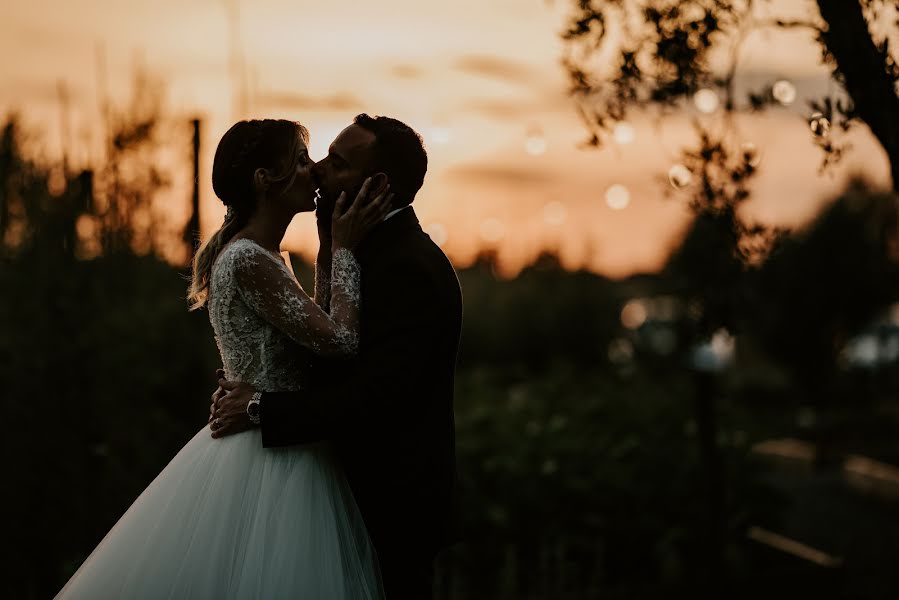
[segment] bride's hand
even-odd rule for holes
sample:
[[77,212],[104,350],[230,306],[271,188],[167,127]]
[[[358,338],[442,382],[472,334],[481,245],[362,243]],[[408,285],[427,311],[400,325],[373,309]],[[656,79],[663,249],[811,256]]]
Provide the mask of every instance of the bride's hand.
[[350,208],[343,212],[346,201],[346,192],[342,192],[335,205],[332,220],[332,250],[342,247],[353,250],[371,229],[383,220],[389,211],[394,194],[389,194],[389,185],[377,196],[369,202],[365,202],[371,182],[371,178],[367,178],[363,184]]

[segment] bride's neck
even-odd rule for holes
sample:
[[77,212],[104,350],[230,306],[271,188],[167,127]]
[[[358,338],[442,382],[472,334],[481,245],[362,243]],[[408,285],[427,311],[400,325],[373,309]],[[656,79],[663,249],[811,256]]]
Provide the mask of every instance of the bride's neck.
[[248,237],[261,245],[265,248],[274,252],[280,252],[280,244],[294,215],[280,214],[273,210],[262,209],[257,211],[249,220],[242,233],[244,237]]

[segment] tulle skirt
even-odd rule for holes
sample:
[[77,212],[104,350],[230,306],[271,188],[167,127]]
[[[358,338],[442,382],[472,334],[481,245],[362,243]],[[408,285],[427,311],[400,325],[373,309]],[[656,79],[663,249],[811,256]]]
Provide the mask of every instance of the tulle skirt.
[[258,429],[215,440],[207,427],[196,434],[131,506],[58,595],[59,599],[151,599],[287,599],[370,600],[382,597],[376,557],[346,481],[325,444],[271,449],[263,449]]

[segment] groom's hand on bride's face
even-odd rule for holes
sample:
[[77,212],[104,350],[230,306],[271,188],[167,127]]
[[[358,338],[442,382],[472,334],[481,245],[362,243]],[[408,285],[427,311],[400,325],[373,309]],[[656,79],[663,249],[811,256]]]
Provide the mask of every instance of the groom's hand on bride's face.
[[242,382],[228,382],[220,373],[219,388],[213,395],[213,403],[211,407],[210,426],[213,438],[219,438],[251,429],[253,426],[246,411],[247,406],[255,390],[250,384]]

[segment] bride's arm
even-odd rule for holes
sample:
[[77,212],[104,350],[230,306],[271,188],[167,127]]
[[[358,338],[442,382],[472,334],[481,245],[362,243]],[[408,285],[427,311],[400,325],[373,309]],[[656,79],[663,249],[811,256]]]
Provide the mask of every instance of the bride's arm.
[[321,248],[315,263],[314,299],[315,303],[325,311],[329,312],[330,308],[331,290],[331,275],[332,261],[330,249]]
[[391,200],[386,187],[375,199],[363,206],[371,181],[370,177],[362,187],[353,205],[344,213],[346,196],[342,193],[335,206],[332,218],[332,241],[329,306],[324,308],[311,299],[302,289],[281,260],[255,244],[249,245],[253,250],[242,255],[235,265],[237,284],[245,302],[262,317],[293,340],[322,356],[339,357],[354,355],[358,351],[361,272],[352,251],[371,228],[382,220]]
[[354,355],[358,348],[360,268],[351,251],[344,247],[336,247],[333,258],[332,311],[329,315],[305,293],[279,258],[254,245],[248,245],[235,264],[235,275],[239,293],[248,306],[265,320],[296,342],[323,356],[340,357]]

